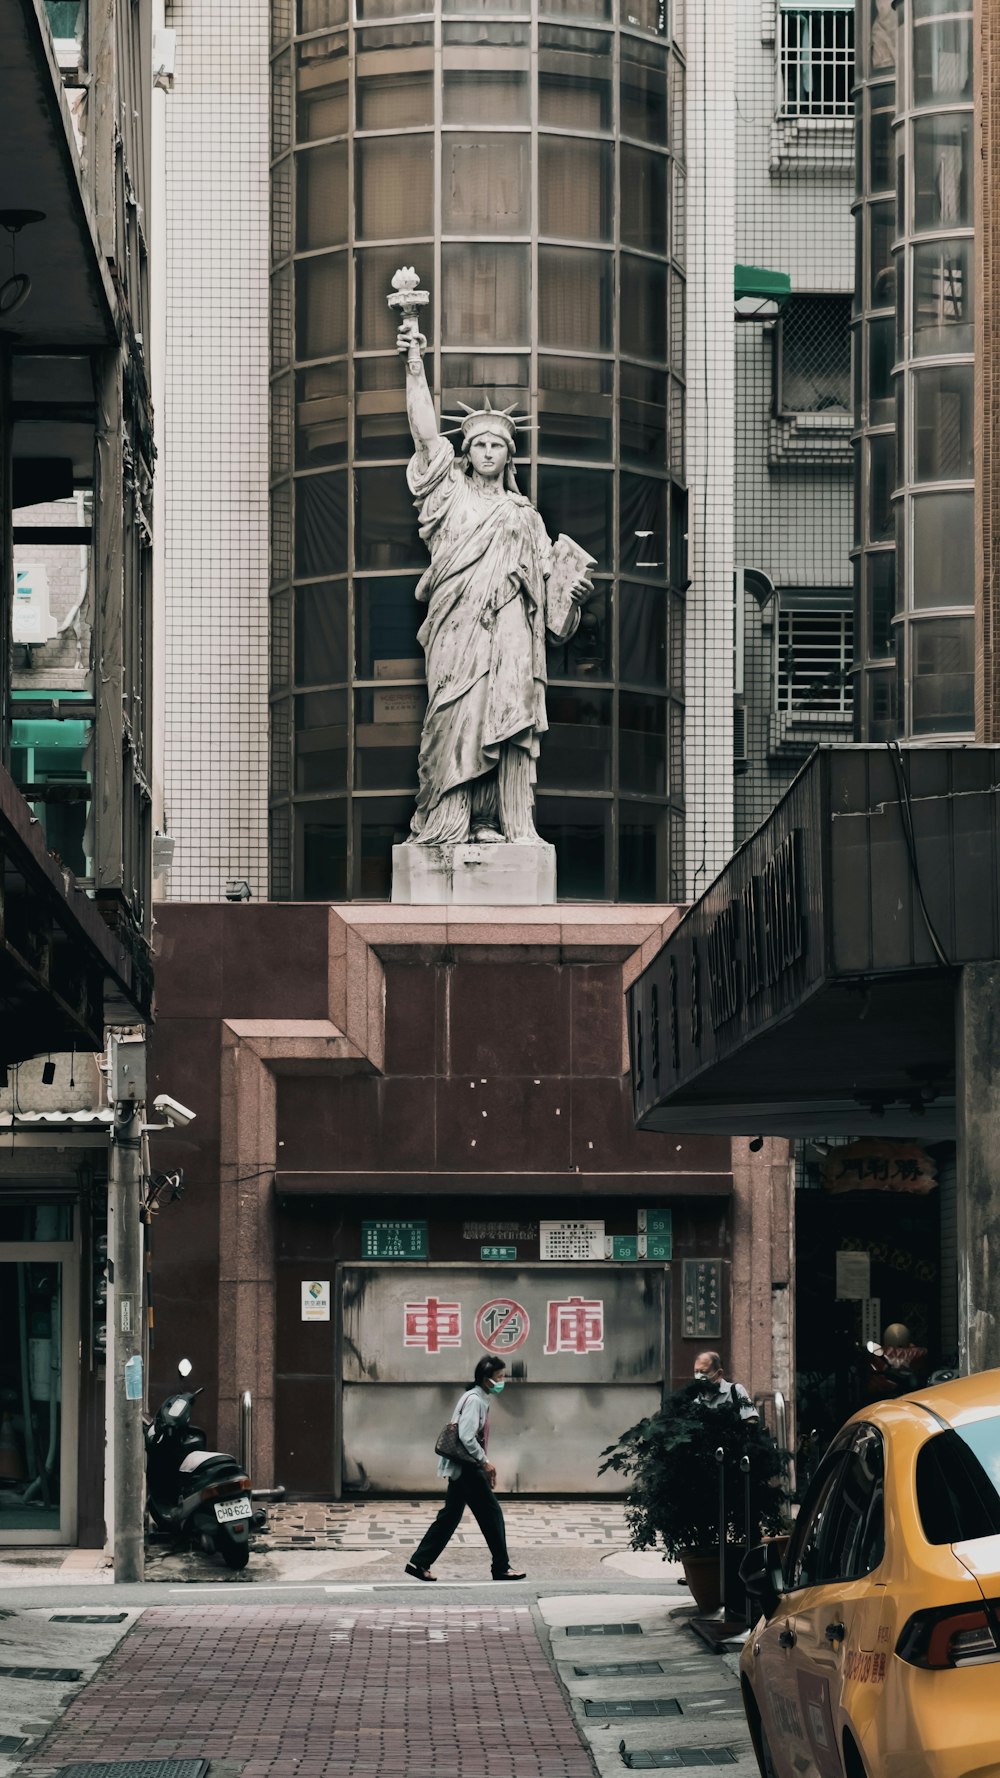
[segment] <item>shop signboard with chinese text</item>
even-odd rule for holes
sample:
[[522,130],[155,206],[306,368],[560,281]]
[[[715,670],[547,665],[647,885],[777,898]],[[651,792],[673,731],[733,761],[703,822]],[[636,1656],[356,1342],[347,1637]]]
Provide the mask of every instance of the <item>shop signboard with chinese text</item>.
[[721,1290],[722,1262],[718,1259],[684,1260],[682,1264],[683,1334],[685,1338],[719,1339],[722,1332]]
[[825,1189],[835,1195],[856,1191],[900,1192],[923,1195],[933,1190],[937,1182],[937,1164],[919,1143],[911,1141],[873,1138],[863,1138],[834,1148],[821,1160],[820,1175]]

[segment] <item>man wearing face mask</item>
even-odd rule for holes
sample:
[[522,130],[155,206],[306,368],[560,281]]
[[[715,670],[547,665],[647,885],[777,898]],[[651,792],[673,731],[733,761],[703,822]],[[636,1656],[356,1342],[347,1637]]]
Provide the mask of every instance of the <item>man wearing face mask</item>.
[[727,1405],[736,1410],[741,1421],[750,1424],[758,1424],[759,1415],[748,1393],[742,1385],[725,1380],[720,1354],[713,1351],[704,1351],[696,1358],[694,1368],[694,1380],[702,1392],[702,1404],[707,1408],[715,1409]]
[[460,1442],[468,1454],[468,1462],[440,1457],[437,1474],[449,1481],[445,1501],[404,1571],[424,1583],[437,1580],[430,1570],[456,1530],[467,1505],[471,1509],[490,1550],[493,1580],[524,1580],[525,1573],[512,1571],[508,1554],[503,1515],[495,1495],[496,1469],[488,1460],[489,1408],[492,1400],[504,1390],[505,1362],[497,1356],[485,1356],[477,1363],[472,1386],[460,1397],[452,1416]]

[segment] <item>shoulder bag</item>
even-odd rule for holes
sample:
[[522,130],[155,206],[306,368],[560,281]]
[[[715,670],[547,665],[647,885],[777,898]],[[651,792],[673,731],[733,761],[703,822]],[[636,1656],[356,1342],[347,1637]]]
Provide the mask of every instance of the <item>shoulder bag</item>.
[[[477,1460],[470,1455],[458,1435],[458,1424],[457,1419],[445,1425],[435,1443],[434,1449],[436,1454],[450,1461],[478,1466]],[[459,1406],[459,1410],[466,1397],[462,1396]]]

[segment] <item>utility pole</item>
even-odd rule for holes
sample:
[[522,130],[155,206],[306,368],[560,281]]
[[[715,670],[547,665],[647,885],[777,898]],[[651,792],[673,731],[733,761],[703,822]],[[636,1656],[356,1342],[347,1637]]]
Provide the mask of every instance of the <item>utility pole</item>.
[[112,1035],[110,1046],[109,1088],[114,1112],[109,1175],[109,1209],[113,1240],[113,1388],[111,1406],[113,1429],[113,1556],[115,1583],[138,1582],[144,1579],[144,1496],[145,1492],[143,1422],[143,1282],[141,1225],[142,1135],[146,1089],[146,1054],[144,1036]]

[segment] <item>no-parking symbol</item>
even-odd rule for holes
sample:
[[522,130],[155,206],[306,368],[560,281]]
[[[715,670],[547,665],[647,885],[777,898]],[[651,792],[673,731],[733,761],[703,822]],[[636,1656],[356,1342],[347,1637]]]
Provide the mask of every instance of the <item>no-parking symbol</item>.
[[475,1334],[480,1344],[488,1351],[500,1354],[505,1354],[520,1347],[527,1338],[530,1327],[528,1312],[522,1305],[509,1298],[490,1300],[479,1309],[475,1319]]

